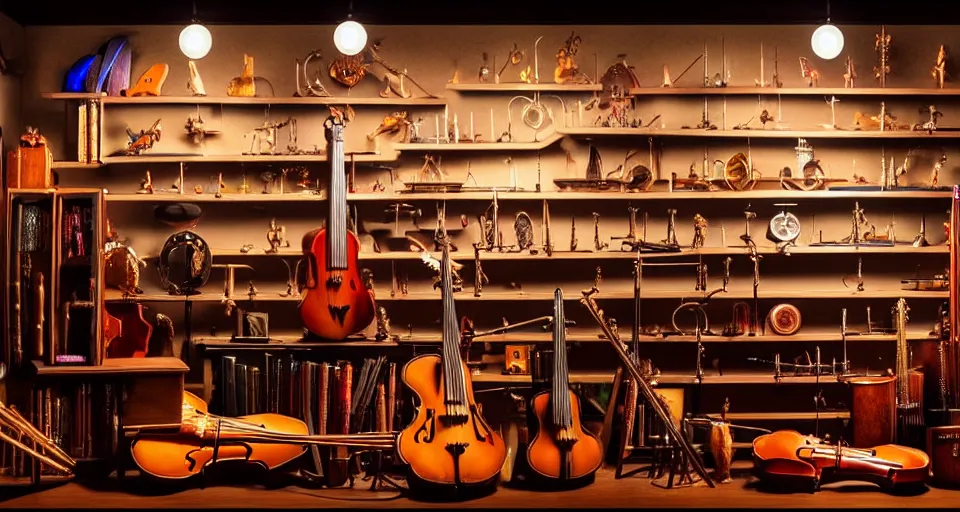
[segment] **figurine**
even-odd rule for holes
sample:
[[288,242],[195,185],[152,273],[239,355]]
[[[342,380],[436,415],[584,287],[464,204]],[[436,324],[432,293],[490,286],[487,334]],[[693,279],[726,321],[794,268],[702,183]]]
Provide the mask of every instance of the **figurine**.
[[185,126],[186,134],[194,144],[199,144],[203,143],[206,137],[219,134],[219,131],[209,130],[205,129],[205,124],[199,113],[196,117],[192,116],[188,116]]
[[404,111],[398,111],[386,116],[385,116],[377,128],[367,136],[368,141],[372,141],[381,134],[393,134],[402,133],[401,141],[405,139],[410,135],[409,127],[411,123],[408,119],[408,113]]
[[248,284],[248,297],[252,299],[252,298],[257,296],[258,294],[258,290],[255,285],[253,280],[250,280]]
[[384,70],[384,76],[382,80],[386,86],[380,92],[380,96],[385,98],[390,97],[391,93],[402,98],[410,98],[413,94],[405,88],[405,81],[408,81],[418,88],[429,98],[436,98],[437,96],[430,93],[408,75],[406,71],[389,66],[379,55],[379,50],[383,40],[375,40],[362,53],[351,56],[342,56],[334,60],[328,68],[329,75],[332,79],[348,88],[354,87],[365,77],[370,66],[375,63],[380,65]]
[[808,60],[804,57],[800,57],[799,59],[801,70],[801,76],[806,79],[809,87],[818,87],[820,73],[809,65]]
[[276,151],[278,130],[285,127],[290,127],[290,136],[291,144],[287,147],[295,146],[296,128],[296,119],[288,117],[285,121],[275,122],[266,120],[258,127],[244,135],[244,138],[250,137],[251,140],[248,152],[244,153],[250,155],[270,155],[277,154]]
[[423,117],[418,117],[416,121],[409,123],[408,130],[408,143],[418,143],[423,142],[421,135],[421,127],[424,121]]
[[151,174],[148,169],[145,173],[145,178],[140,181],[140,188],[137,192],[137,194],[154,194],[154,187],[153,187]]
[[935,105],[931,105],[920,109],[919,114],[927,113],[929,116],[929,120],[921,124],[914,125],[913,129],[917,131],[926,131],[931,134],[936,131],[939,119],[943,117],[943,113],[938,110]]
[[881,33],[875,35],[875,50],[878,54],[878,65],[874,67],[874,73],[875,77],[879,82],[879,87],[885,87],[886,81],[886,76],[890,73],[891,69],[889,62],[889,49],[891,41],[891,36],[885,32],[885,25],[881,25]]
[[931,188],[937,188],[939,183],[939,174],[944,164],[946,163],[947,157],[946,153],[942,153],[941,157],[938,160],[933,167],[928,185]]
[[192,60],[188,61],[189,75],[187,86],[193,96],[206,96],[204,85],[197,69],[195,61]]
[[256,96],[256,90],[254,70],[254,60],[251,56],[244,54],[243,59],[243,66],[241,75],[232,79],[227,86],[227,96],[252,97]]
[[126,131],[130,140],[128,144],[127,148],[118,151],[115,155],[140,156],[146,151],[152,148],[154,144],[160,140],[162,131],[161,120],[159,119],[147,130],[141,130],[138,134],[134,132],[128,127]]
[[376,332],[375,337],[376,341],[384,341],[389,338],[390,326],[390,320],[385,309],[382,305],[378,305],[376,315]]
[[222,172],[218,173],[217,180],[216,190],[214,194],[215,198],[222,198],[222,192],[226,187],[222,177]]
[[164,84],[169,72],[169,67],[167,64],[159,63],[151,66],[142,74],[133,87],[121,90],[119,95],[127,97],[150,96],[160,96]]
[[277,253],[281,247],[286,248],[290,248],[290,242],[286,238],[286,226],[278,225],[275,218],[272,218],[270,222],[270,228],[266,234],[268,243],[270,247],[265,253]]
[[844,81],[844,88],[854,88],[856,79],[858,78],[855,67],[852,57],[848,56],[845,63],[846,70],[843,75]]
[[694,235],[691,248],[696,249],[704,247],[706,233],[708,225],[707,221],[700,213],[694,215],[693,221],[694,225]]
[[946,70],[946,62],[947,56],[944,45],[940,45],[935,64],[936,65],[932,68],[931,73],[937,84],[938,88],[943,89],[945,80]]
[[488,65],[489,57],[487,52],[482,52],[482,63],[478,71],[478,83],[484,83],[488,81],[490,76],[490,69]]
[[582,41],[581,37],[572,32],[570,36],[565,42],[564,46],[559,48],[556,54],[557,64],[554,74],[554,79],[557,84],[578,83],[584,83],[590,81],[580,70],[574,59],[578,52],[579,46]]

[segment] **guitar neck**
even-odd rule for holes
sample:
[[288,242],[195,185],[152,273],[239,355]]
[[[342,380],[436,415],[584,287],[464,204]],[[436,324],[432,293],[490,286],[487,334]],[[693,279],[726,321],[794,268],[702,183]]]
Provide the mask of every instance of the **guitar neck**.
[[551,391],[552,413],[554,426],[561,427],[568,427],[572,425],[572,415],[570,399],[568,367],[565,334],[565,319],[562,292],[559,288],[555,290],[554,304],[553,338],[554,342],[554,372]]
[[331,167],[331,175],[329,195],[329,216],[327,226],[327,270],[344,270],[348,269],[347,256],[347,190],[345,164],[343,131],[344,127],[343,122],[332,115],[325,124],[328,145],[327,154]]

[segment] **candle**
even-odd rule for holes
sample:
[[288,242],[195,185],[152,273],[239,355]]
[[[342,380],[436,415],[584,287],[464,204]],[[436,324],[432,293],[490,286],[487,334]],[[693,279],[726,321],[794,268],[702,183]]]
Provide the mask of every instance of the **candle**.
[[442,141],[440,133],[439,115],[435,115],[435,124],[436,142],[439,143]]
[[470,142],[475,142],[476,136],[475,138],[474,125],[474,119],[473,112],[471,112],[470,115],[470,128],[469,132]]
[[494,113],[493,109],[490,109],[490,142],[496,142],[495,128],[494,119]]
[[452,143],[459,143],[460,137],[458,115],[455,113],[453,117],[453,138]]
[[578,127],[582,127],[583,125],[583,107],[582,100],[578,99],[577,103],[578,109]]
[[445,142],[449,142],[449,134],[448,111],[448,106],[445,106],[444,111],[444,121],[443,125],[444,127],[444,131],[443,138]]

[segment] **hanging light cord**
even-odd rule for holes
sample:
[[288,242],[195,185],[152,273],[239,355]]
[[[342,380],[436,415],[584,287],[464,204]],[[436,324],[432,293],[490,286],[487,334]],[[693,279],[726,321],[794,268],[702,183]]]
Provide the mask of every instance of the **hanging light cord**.
[[830,4],[829,0],[827,1],[826,12],[827,16],[826,17],[826,21],[828,24],[832,21],[831,20]]
[[196,1],[194,0],[192,2],[192,23],[198,25],[199,21],[197,13]]
[[347,21],[348,20],[352,20],[353,1],[349,0],[348,5]]

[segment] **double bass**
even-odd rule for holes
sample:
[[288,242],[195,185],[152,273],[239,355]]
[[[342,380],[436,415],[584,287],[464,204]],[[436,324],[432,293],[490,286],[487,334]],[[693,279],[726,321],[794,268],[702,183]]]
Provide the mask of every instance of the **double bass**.
[[296,418],[273,413],[266,413],[233,418],[212,415],[207,412],[207,405],[201,398],[184,391],[180,431],[171,433],[139,433],[131,444],[131,454],[134,461],[143,472],[158,478],[168,480],[183,480],[201,473],[207,467],[219,461],[243,461],[271,470],[288,463],[306,453],[308,445],[333,445],[369,450],[389,450],[396,444],[392,433],[379,433],[332,435],[310,435],[306,423]]
[[330,107],[331,114],[324,123],[325,133],[328,144],[327,156],[331,164],[332,173],[329,191],[329,217],[326,227],[311,231],[302,238],[302,249],[306,264],[306,290],[299,305],[299,309],[303,323],[310,332],[322,338],[332,340],[342,340],[361,331],[371,324],[375,316],[375,305],[372,293],[363,283],[358,260],[360,242],[356,235],[347,229],[347,193],[343,131],[348,116],[345,112],[334,107]]
[[558,287],[554,294],[553,340],[554,344],[554,369],[551,390],[541,392],[533,397],[531,409],[536,420],[536,433],[527,448],[527,461],[530,467],[537,475],[562,482],[589,480],[601,466],[603,456],[601,444],[597,437],[583,428],[580,417],[581,409],[578,396],[570,389],[565,334],[565,323],[562,291]]
[[452,271],[448,244],[444,242],[441,265],[441,289],[443,308],[442,355],[428,354],[418,356],[407,363],[402,372],[401,378],[414,394],[417,402],[416,413],[412,423],[400,432],[397,443],[399,457],[410,467],[409,484],[415,487],[435,487],[458,492],[469,489],[480,490],[495,482],[506,458],[506,448],[503,440],[482,417],[480,409],[475,400],[470,375],[460,354],[460,339],[452,288]]
[[889,491],[902,487],[923,486],[927,478],[930,459],[923,451],[894,444],[888,444],[866,449],[845,447],[826,444],[814,436],[805,436],[793,430],[783,430],[757,437],[753,442],[754,460],[754,470],[761,482],[803,487],[812,492],[817,491],[822,483],[841,481],[865,481],[874,483]]

